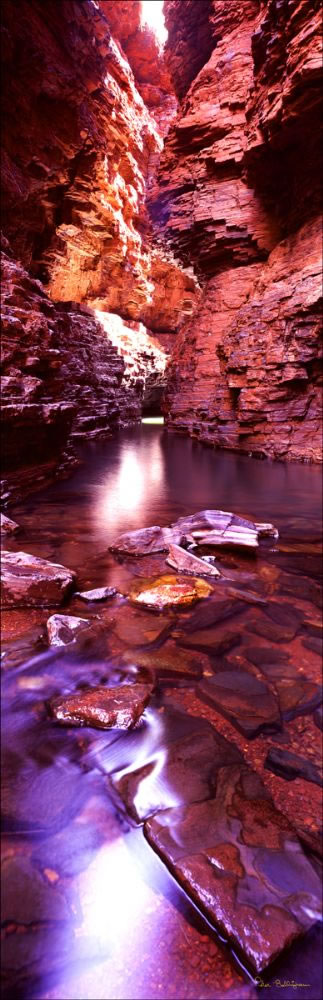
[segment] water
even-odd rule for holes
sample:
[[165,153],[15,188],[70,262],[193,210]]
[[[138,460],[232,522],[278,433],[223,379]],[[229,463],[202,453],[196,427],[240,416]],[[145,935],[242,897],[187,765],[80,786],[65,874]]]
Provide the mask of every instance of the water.
[[[145,841],[116,787],[142,765],[148,768],[134,795],[134,807],[143,814],[152,801],[165,808],[183,802],[182,788],[170,783],[165,770],[171,741],[192,732],[192,718],[213,722],[259,771],[269,737],[260,736],[249,743],[231,723],[195,697],[196,674],[182,673],[180,659],[186,651],[174,641],[191,613],[177,611],[158,618],[166,627],[147,641],[147,618],[155,623],[156,616],[132,609],[126,597],[134,577],[154,576],[167,571],[163,554],[133,561],[113,557],[107,547],[119,533],[154,524],[166,525],[180,516],[210,507],[231,510],[259,521],[272,521],[280,531],[279,543],[267,542],[258,557],[222,552],[217,561],[227,586],[241,587],[270,600],[274,606],[276,640],[248,631],[253,621],[269,623],[261,608],[246,603],[231,628],[241,630],[241,644],[228,654],[235,668],[242,649],[272,644],[314,682],[319,674],[319,656],[302,641],[316,638],[319,621],[318,582],[320,567],[321,475],[318,467],[266,462],[212,450],[196,442],[166,432],[159,426],[146,424],[107,441],[84,448],[82,464],[70,479],[30,498],[11,513],[25,532],[9,545],[64,564],[77,572],[79,589],[115,585],[121,595],[104,605],[86,605],[74,597],[64,612],[92,619],[91,641],[72,656],[69,650],[46,652],[45,632],[46,610],[9,612],[4,615],[6,641],[3,705],[6,720],[4,869],[10,898],[6,921],[5,998],[30,996],[50,1000],[111,1000],[155,998],[192,1000],[255,997],[251,979],[192,904]],[[159,685],[138,731],[120,737],[91,729],[61,729],[48,720],[46,701],[57,694],[90,684],[130,681],[134,671],[149,671],[149,664],[157,666]],[[312,982],[318,947],[316,929],[278,964],[278,977],[312,984],[303,997],[315,996],[319,981]],[[295,815],[297,795],[303,794],[300,822],[315,839],[319,823],[306,827],[304,817],[317,809],[319,788],[307,782],[295,783],[271,776],[280,808]],[[311,714],[284,724],[289,750],[297,749],[316,762],[315,738],[320,736]],[[295,636],[285,641],[281,631],[287,628],[291,605],[298,621]],[[295,996],[293,988],[272,986],[272,996]],[[165,635],[171,666],[162,667]],[[220,640],[231,625],[227,621],[217,627]]]

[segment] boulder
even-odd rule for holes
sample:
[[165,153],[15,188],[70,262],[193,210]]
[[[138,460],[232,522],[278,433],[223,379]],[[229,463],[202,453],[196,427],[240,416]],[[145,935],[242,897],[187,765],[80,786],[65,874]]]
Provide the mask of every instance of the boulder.
[[203,580],[193,577],[188,578],[187,581],[179,581],[177,576],[170,575],[166,575],[149,581],[145,584],[142,580],[134,585],[130,592],[130,598],[135,604],[144,605],[159,610],[169,607],[176,606],[185,606],[190,605],[201,598],[208,597],[212,592],[212,587]]
[[103,729],[117,728],[125,730],[131,728],[138,722],[149,700],[152,690],[152,684],[139,683],[107,688],[109,687],[100,686],[80,691],[65,697],[56,697],[49,702],[49,710],[54,719],[62,725],[87,726]]
[[91,622],[87,619],[66,615],[53,614],[48,620],[46,625],[48,638],[50,645],[59,646],[64,646],[76,641],[77,636],[83,631],[90,626]]
[[1,593],[2,607],[7,608],[34,607],[48,607],[60,604],[72,589],[75,583],[76,574],[62,565],[50,562],[24,552],[15,553],[4,551],[2,555],[1,580]]

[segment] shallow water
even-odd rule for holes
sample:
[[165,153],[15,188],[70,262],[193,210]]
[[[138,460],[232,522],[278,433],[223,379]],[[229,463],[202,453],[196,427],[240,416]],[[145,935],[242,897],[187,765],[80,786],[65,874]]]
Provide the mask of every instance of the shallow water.
[[[274,621],[257,605],[246,603],[231,625],[241,636],[223,669],[242,669],[249,649],[268,645],[287,654],[290,663],[314,683],[320,674],[318,653],[302,644],[316,637],[319,625],[318,582],[320,574],[321,472],[315,466],[285,465],[219,452],[155,426],[145,425],[84,449],[82,465],[70,479],[30,498],[11,513],[24,530],[10,546],[62,563],[78,572],[78,589],[115,585],[121,595],[105,605],[87,605],[73,597],[65,611],[93,619],[93,644],[71,657],[70,652],[45,651],[45,624],[48,612],[8,612],[3,705],[6,722],[6,744],[4,865],[11,903],[5,922],[7,969],[4,996],[91,1000],[173,998],[200,1000],[255,997],[251,978],[194,907],[143,838],[141,827],[135,827],[127,808],[109,782],[108,775],[118,772],[119,777],[148,763],[150,770],[138,787],[134,806],[144,814],[152,802],[164,808],[182,803],[181,793],[164,778],[170,738],[192,729],[191,715],[213,722],[260,772],[269,737],[261,736],[248,743],[227,714],[223,716],[196,697],[196,674],[177,673],[179,653],[188,655],[187,646],[204,627],[202,604],[197,606],[195,619],[180,611],[157,617],[166,628],[147,640],[147,612],[134,611],[126,599],[134,575],[153,576],[168,571],[163,554],[136,560],[114,558],[107,547],[120,532],[154,524],[166,525],[183,515],[209,507],[232,511],[259,521],[271,521],[279,528],[279,542],[267,541],[257,557],[222,552],[217,560],[225,585],[245,589],[271,602]],[[164,673],[160,666],[157,691],[138,731],[120,738],[90,729],[62,730],[47,718],[46,699],[83,685],[131,679],[131,671],[148,668],[144,656],[154,664],[166,641],[172,663]],[[319,973],[312,973],[319,951],[315,928],[279,962],[276,978],[309,983],[302,997],[320,996]],[[266,773],[277,805],[294,814],[297,797],[301,795],[299,826],[316,836],[319,824],[310,825],[317,806],[319,788],[304,781],[288,782]],[[283,724],[288,748],[316,761],[315,737],[320,736],[310,713]],[[295,996],[293,987],[273,987],[270,996]],[[219,640],[225,637],[230,620],[216,626]],[[197,659],[209,656],[212,673],[212,655],[198,645]],[[297,623],[288,637],[292,610]],[[96,635],[97,614],[104,629]],[[302,821],[309,812],[309,825]]]

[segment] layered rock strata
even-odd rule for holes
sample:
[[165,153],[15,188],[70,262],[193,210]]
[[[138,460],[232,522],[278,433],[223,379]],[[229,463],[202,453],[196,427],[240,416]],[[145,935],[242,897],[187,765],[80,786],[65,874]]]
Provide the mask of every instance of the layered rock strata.
[[[166,356],[182,318],[192,312],[198,283],[156,241],[146,209],[146,192],[153,186],[165,132],[177,106],[167,69],[150,33],[140,27],[140,5],[68,0],[57,1],[21,0],[18,17],[15,2],[5,0],[2,11],[3,97],[3,138],[2,175],[4,251],[4,389],[7,474],[11,479],[16,466],[45,466],[51,474],[74,437],[105,433],[139,419],[145,394],[149,402],[160,398]],[[129,326],[140,334],[129,363]],[[115,316],[121,317],[118,336],[109,341],[109,325],[115,330]],[[149,93],[148,78],[155,63],[155,93]],[[131,66],[121,45],[131,47]],[[139,88],[146,88],[144,101]]]
[[[176,89],[183,102],[166,140],[159,179],[159,195],[152,204],[152,215],[161,222],[166,240],[183,261],[192,260],[203,284],[203,295],[192,321],[182,327],[171,361],[165,410],[169,426],[220,447],[232,448],[264,456],[318,461],[321,456],[320,411],[320,386],[321,230],[319,216],[319,129],[320,17],[318,4],[269,2],[263,3],[186,2],[166,0],[166,22],[169,29],[168,60]],[[195,25],[200,10],[209,27],[206,33],[213,54],[201,45],[198,55],[194,52]]]

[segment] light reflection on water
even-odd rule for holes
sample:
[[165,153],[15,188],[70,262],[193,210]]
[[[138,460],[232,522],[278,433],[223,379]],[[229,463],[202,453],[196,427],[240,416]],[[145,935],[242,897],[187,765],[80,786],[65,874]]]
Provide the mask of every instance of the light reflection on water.
[[[179,804],[173,788],[164,786],[163,767],[167,751],[163,738],[163,717],[154,709],[146,709],[141,735],[110,745],[106,736],[98,733],[86,756],[83,745],[72,752],[70,734],[54,731],[42,717],[38,725],[41,701],[68,686],[68,669],[56,652],[29,664],[32,677],[43,671],[45,689],[19,686],[24,668],[17,671],[17,688],[12,702],[13,756],[16,769],[33,768],[35,758],[41,770],[61,762],[67,770],[83,752],[84,773],[80,782],[100,779],[104,792],[103,821],[96,810],[90,820],[85,811],[69,815],[66,836],[73,838],[82,824],[102,833],[102,839],[73,885],[80,900],[83,924],[74,931],[79,942],[95,939],[101,949],[102,970],[99,963],[90,971],[80,965],[69,985],[62,970],[57,986],[50,987],[45,975],[41,999],[118,1000],[184,996],[191,1000],[221,996],[216,987],[211,963],[209,976],[197,973],[193,982],[187,982],[187,963],[192,951],[201,948],[205,925],[195,930],[189,909],[181,910],[181,893],[170,886],[172,881],[155,857],[143,841],[141,831],[125,829],[123,820],[115,818],[107,793],[109,770],[120,777],[145,764],[152,766],[135,793],[135,805],[139,813],[160,795],[166,806]],[[67,480],[17,506],[14,516],[26,533],[11,545],[62,563],[77,571],[80,588],[117,583],[127,569],[112,558],[107,545],[121,532],[153,524],[165,525],[186,514],[211,506],[276,523],[284,540],[316,538],[320,530],[321,502],[321,473],[317,467],[273,463],[215,451],[191,440],[167,433],[162,427],[146,423],[102,443],[84,448],[84,464]],[[89,663],[71,669],[71,685],[91,679]],[[232,986],[226,996],[243,998],[244,985],[232,974]],[[47,869],[55,869],[51,835],[42,842],[50,847]],[[53,930],[48,929],[47,964],[54,950]],[[220,953],[216,953],[213,965],[222,967]],[[25,851],[23,837],[19,837],[19,850]],[[171,989],[176,974],[176,994]],[[88,738],[82,730],[81,745]],[[32,805],[33,785],[28,788]],[[9,708],[5,722],[11,725]],[[81,961],[87,949],[81,945]]]

